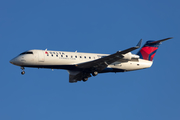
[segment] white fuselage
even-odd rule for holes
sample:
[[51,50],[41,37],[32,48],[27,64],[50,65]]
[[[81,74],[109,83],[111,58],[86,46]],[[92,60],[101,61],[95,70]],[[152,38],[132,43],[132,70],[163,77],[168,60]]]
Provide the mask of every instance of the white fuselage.
[[[108,56],[110,54],[101,54],[87,53],[73,52],[57,51],[53,51],[47,50],[49,51],[43,50],[30,50],[29,49],[29,54],[27,50],[27,52],[23,54],[21,54],[10,61],[12,64],[23,67],[33,67],[40,68],[59,69],[74,70],[76,69],[75,65],[78,64],[87,62],[95,60],[100,58],[104,56]],[[110,69],[101,72],[122,72],[136,70],[147,68],[151,67],[151,66],[153,62],[151,61],[140,59],[136,59],[138,60],[120,60],[108,65],[107,69]],[[30,53],[31,51],[33,54]]]

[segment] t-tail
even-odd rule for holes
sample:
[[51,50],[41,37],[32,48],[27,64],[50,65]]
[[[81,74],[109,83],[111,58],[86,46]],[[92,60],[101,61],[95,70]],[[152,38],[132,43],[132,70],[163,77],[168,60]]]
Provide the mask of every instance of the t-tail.
[[159,46],[161,43],[162,42],[173,38],[171,37],[169,38],[168,38],[156,41],[147,41],[144,46],[143,46],[137,54],[138,55],[139,55],[141,59],[152,61],[157,51]]

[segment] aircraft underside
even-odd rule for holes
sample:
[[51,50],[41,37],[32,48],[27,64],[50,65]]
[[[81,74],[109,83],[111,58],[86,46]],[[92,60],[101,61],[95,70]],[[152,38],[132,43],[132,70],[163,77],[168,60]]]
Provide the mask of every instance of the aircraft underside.
[[[22,67],[26,67],[39,68],[54,69],[61,69],[68,70],[79,71],[91,72],[95,71],[90,69],[89,70],[87,69],[79,68],[74,65],[27,65],[29,66],[25,65],[27,66],[20,66]],[[113,68],[108,67],[103,70],[97,73],[115,72],[125,72],[126,70],[114,68]]]

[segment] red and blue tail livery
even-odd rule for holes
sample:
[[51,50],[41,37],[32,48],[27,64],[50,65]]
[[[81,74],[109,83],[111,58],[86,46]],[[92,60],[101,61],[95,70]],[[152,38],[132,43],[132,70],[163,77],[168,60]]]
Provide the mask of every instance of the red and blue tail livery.
[[137,54],[138,55],[139,55],[141,59],[152,61],[156,53],[158,48],[161,43],[162,42],[173,38],[171,37],[169,38],[168,38],[156,41],[147,41],[146,43]]

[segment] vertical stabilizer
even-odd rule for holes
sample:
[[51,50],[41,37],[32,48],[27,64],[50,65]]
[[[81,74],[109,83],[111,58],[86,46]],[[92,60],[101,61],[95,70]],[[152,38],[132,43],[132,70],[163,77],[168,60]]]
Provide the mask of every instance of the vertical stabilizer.
[[138,55],[139,55],[141,59],[152,61],[157,51],[159,46],[161,43],[162,42],[173,38],[171,37],[169,38],[168,38],[156,41],[147,41],[144,46],[143,46],[137,54]]

